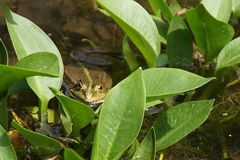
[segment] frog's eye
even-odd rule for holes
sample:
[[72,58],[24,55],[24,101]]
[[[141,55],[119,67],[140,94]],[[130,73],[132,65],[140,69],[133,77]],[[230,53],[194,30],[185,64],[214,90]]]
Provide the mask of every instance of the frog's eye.
[[81,91],[82,85],[81,81],[80,80],[77,84],[76,82],[76,86],[75,84],[74,88],[79,91],[80,89]]
[[102,85],[96,85],[95,88],[96,90],[101,91],[102,91],[103,88]]

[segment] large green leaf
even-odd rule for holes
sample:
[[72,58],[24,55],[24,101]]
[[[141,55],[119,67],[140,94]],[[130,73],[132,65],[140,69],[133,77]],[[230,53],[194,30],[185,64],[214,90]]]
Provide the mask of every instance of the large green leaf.
[[154,128],[151,128],[147,135],[144,138],[134,155],[132,159],[133,160],[155,160],[156,144],[155,145],[156,141],[156,137]]
[[7,65],[8,63],[8,54],[5,46],[2,40],[0,38],[0,64],[4,64]]
[[154,67],[156,64],[156,59],[160,52],[160,40],[158,31],[156,26],[151,17],[144,8],[134,1],[132,0],[97,0],[97,1],[109,14],[124,31],[127,35],[142,53],[149,67]]
[[81,156],[77,154],[73,149],[69,148],[65,148],[64,151],[64,160],[84,160],[84,158],[80,157]]
[[217,19],[223,22],[228,23],[229,20],[231,15],[232,9],[232,0],[203,0],[202,3],[210,14]]
[[111,159],[111,160],[120,158],[123,153],[133,142],[137,136],[140,130],[144,114],[145,98],[145,94],[144,85],[142,77],[142,73],[141,69],[138,69],[130,75],[130,76],[123,80],[110,90],[106,97],[101,110],[98,124],[94,139],[92,155],[91,159],[96,160]]
[[223,68],[240,63],[240,38],[237,38],[233,40],[224,47],[221,51],[218,57],[217,69],[215,70],[217,71]]
[[73,126],[73,135],[78,137],[80,129],[86,126],[91,122],[95,115],[95,114],[91,107],[80,102],[76,100],[70,98],[66,96],[61,92],[57,90],[52,88],[52,92],[54,93],[58,100],[60,102],[64,112],[68,112],[66,113],[70,116]]
[[35,53],[20,60],[16,65],[17,66],[11,66],[1,65],[0,63],[0,75],[1,79],[0,84],[0,97],[2,96],[13,83],[21,79],[32,76],[59,76],[59,73],[55,71],[57,68],[51,66],[56,66],[59,64],[57,63],[53,63],[56,62],[57,58],[56,56],[50,53]]
[[30,142],[35,149],[39,156],[54,156],[58,154],[62,148],[62,144],[54,139],[44,135],[26,129],[21,126],[14,121],[12,121],[12,126],[21,133],[24,137],[25,138]]
[[146,96],[149,97],[156,97],[172,95],[184,92],[191,90],[193,90],[205,84],[214,79],[215,78],[205,78],[192,73],[188,72],[184,70],[172,68],[152,68],[143,71],[143,77],[145,85],[146,91]]
[[[51,92],[48,87],[50,86],[56,88],[60,88],[61,86],[63,75],[63,65],[60,53],[55,45],[52,41],[39,27],[29,20],[21,16],[16,14],[9,9],[6,4],[4,7],[4,14],[6,21],[7,26],[13,45],[17,55],[18,59],[21,59],[26,56],[36,52],[49,52],[54,54],[58,57],[57,62],[59,63],[58,68],[58,72],[59,77],[55,78],[43,77],[32,77],[27,79],[28,84],[40,99],[42,103],[47,103],[54,95]],[[45,104],[45,108],[40,108],[45,112],[47,111],[46,104]]]
[[193,52],[192,41],[191,36],[187,28],[187,27],[182,19],[179,15],[175,14],[171,21],[170,26],[168,31],[167,40],[167,47],[168,61],[170,66],[173,67],[177,67],[190,66],[192,62],[193,56]]
[[205,59],[208,61],[212,60],[213,58],[217,57],[220,51],[232,38],[234,34],[234,30],[232,26],[223,22],[217,20],[210,15],[201,3],[200,5],[194,9],[192,9],[188,10],[186,14],[189,25],[193,33],[195,39],[198,46],[197,46],[201,53],[205,54]]
[[7,134],[7,133],[0,124],[0,143],[1,141],[0,146],[0,156],[1,154],[0,160],[17,160],[17,157],[15,152],[13,146],[12,146]]
[[157,151],[164,149],[180,140],[203,123],[207,118],[209,115],[213,105],[214,100],[204,100],[200,101],[192,101],[180,104],[171,108],[165,112],[160,115],[158,119],[154,122],[153,126],[155,130],[156,134],[156,145]]

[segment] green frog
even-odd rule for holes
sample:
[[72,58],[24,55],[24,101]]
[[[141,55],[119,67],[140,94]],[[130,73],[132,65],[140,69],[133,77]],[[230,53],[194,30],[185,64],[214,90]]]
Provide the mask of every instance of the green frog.
[[84,101],[90,104],[97,104],[103,102],[105,96],[112,86],[112,80],[108,73],[103,70],[103,69],[99,67],[81,63],[82,62],[75,62],[64,66],[66,67],[65,68],[64,74],[65,72],[65,82],[66,82],[68,86],[68,90],[69,94],[73,97]]

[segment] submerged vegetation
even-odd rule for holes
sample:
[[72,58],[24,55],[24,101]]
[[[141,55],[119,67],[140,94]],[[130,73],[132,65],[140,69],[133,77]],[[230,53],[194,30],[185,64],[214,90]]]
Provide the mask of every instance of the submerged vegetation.
[[[131,0],[97,0],[99,10],[108,17],[112,18],[125,34],[122,44],[122,54],[130,72],[123,80],[119,79],[113,87],[106,94],[104,101],[97,108],[76,99],[72,95],[64,94],[61,88],[64,77],[64,67],[62,58],[58,49],[46,33],[31,21],[15,13],[5,4],[2,11],[4,15],[8,31],[18,60],[15,65],[9,65],[8,53],[3,41],[0,41],[0,132],[1,136],[0,151],[2,159],[19,159],[27,155],[37,156],[46,159],[50,158],[72,160],[90,159],[95,160],[132,159],[148,160],[161,159],[193,159],[197,157],[208,159],[224,159],[237,157],[238,145],[234,143],[231,148],[226,137],[234,136],[239,143],[239,137],[234,135],[239,129],[239,74],[240,52],[239,23],[239,9],[240,3],[236,0],[207,0],[189,5],[189,1],[179,1],[149,0],[153,15],[149,14],[140,4]],[[14,112],[9,104],[9,98],[16,94],[20,95],[27,90],[31,90],[37,97],[40,105],[32,107],[24,106],[28,111],[28,118],[23,118]],[[89,83],[84,85],[82,80],[72,86],[78,91],[85,89],[88,95],[94,89],[102,93],[105,86],[99,85],[94,88],[94,83],[87,68],[81,65]],[[55,106],[50,108],[49,103],[52,98],[56,100]],[[145,60],[140,62],[139,57]]]

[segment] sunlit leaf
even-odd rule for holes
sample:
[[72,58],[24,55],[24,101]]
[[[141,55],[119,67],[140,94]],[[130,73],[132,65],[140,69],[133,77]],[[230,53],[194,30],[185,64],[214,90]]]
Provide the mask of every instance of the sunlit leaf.
[[72,124],[73,124],[73,135],[78,137],[80,129],[86,126],[91,122],[95,115],[95,114],[91,107],[80,102],[76,100],[69,98],[59,91],[55,89],[51,88],[52,91],[60,102],[64,112],[68,112],[66,113],[70,116]]
[[57,56],[58,69],[58,73],[59,77],[52,78],[46,77],[30,77],[26,79],[31,89],[34,91],[41,101],[41,111],[45,113],[47,112],[47,104],[50,99],[54,96],[48,87],[50,86],[56,88],[60,88],[62,83],[63,75],[63,65],[60,53],[55,45],[45,32],[43,32],[39,27],[29,20],[11,11],[7,5],[4,5],[4,14],[7,26],[14,48],[17,55],[18,59],[22,59],[22,58],[34,53],[39,52],[49,52]]
[[17,63],[16,66],[11,66],[1,65],[0,63],[0,75],[1,79],[0,84],[0,97],[4,94],[11,85],[17,81],[27,77],[34,76],[58,76],[59,74],[55,72],[55,68],[52,68],[53,65],[57,65],[58,64],[54,63],[57,59],[58,58],[54,55],[50,53],[36,53],[31,55],[24,58]]
[[156,137],[154,128],[151,128],[147,135],[144,138],[134,155],[132,159],[135,160],[155,160],[156,144],[155,145],[156,141]]
[[150,69],[147,69],[143,71],[143,77],[145,85],[146,91],[146,96],[149,97],[156,97],[172,95],[188,91],[193,90],[205,84],[214,79],[215,78],[205,78],[184,70],[172,68],[154,68]]
[[224,47],[221,51],[218,57],[217,69],[215,70],[217,71],[223,68],[228,67],[232,65],[239,64],[240,62],[240,38],[237,38],[233,40]]
[[69,148],[65,148],[64,151],[64,160],[83,160],[85,159],[79,156],[81,155],[76,154],[78,153],[73,150],[74,149]]
[[145,98],[145,94],[144,85],[142,77],[142,72],[140,68],[134,72],[128,77],[120,82],[113,88],[110,91],[107,95],[103,104],[102,105],[102,109],[100,113],[99,121],[97,125],[97,129],[95,134],[92,154],[91,159],[97,160],[110,159],[118,159],[123,153],[133,142],[137,136],[140,130],[144,114]]
[[238,17],[240,17],[240,1],[238,0],[232,0],[232,10],[235,16],[236,15]]
[[204,54],[207,61],[211,61],[213,58],[217,57],[221,49],[232,39],[234,34],[234,30],[232,26],[223,22],[219,21],[211,16],[207,11],[202,4],[201,4],[196,7],[196,8],[188,10],[186,13],[187,19],[190,27],[192,31],[197,44],[197,46],[200,51],[200,52]]
[[183,138],[199,126],[206,120],[209,115],[213,105],[214,100],[204,100],[200,101],[192,101],[180,104],[176,106],[172,107],[165,112],[160,115],[158,119],[154,122],[153,126],[155,130],[156,134],[156,145],[157,151],[164,149],[182,139]]
[[231,15],[232,9],[232,0],[203,0],[202,3],[210,14],[215,18],[223,22],[228,23],[229,20]]
[[143,55],[148,65],[148,66],[153,67],[156,65],[156,59],[160,52],[160,40],[158,31],[156,26],[151,17],[143,7],[141,6],[136,2],[132,0],[97,0],[97,1],[109,14],[124,31],[127,35],[137,47]]
[[41,156],[54,156],[58,154],[62,148],[62,147],[61,143],[55,140],[54,139],[44,135],[26,129],[21,126],[14,121],[12,121],[12,126],[22,134],[24,138],[26,138],[32,145],[40,157]]

